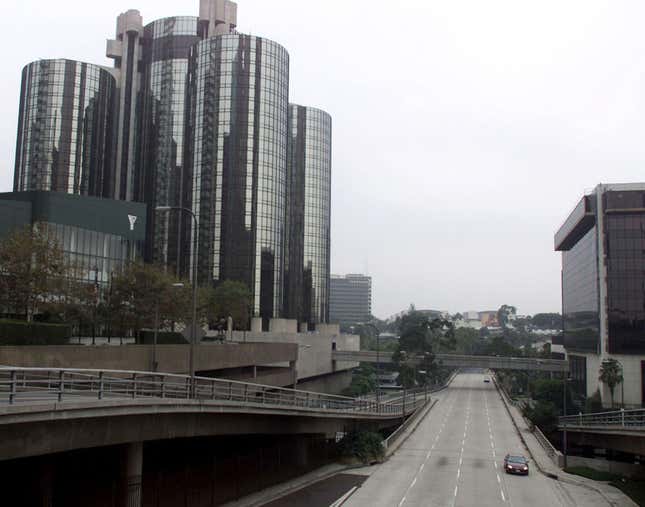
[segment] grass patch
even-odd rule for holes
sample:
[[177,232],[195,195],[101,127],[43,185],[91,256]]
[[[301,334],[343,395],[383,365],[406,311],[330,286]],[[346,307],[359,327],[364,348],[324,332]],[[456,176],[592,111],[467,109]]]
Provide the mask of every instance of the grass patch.
[[619,489],[640,506],[645,507],[645,481],[630,479],[606,472],[601,471],[597,471],[587,467],[569,467],[564,470],[565,472],[584,477],[592,480],[609,482],[609,484]]
[[621,477],[617,475],[602,471],[598,471],[587,467],[569,467],[564,469],[565,472],[572,474],[581,476],[590,479],[598,481],[604,481],[608,482],[613,481],[620,481]]
[[645,506],[645,481],[640,481],[629,479],[621,479],[621,480],[609,482],[611,485],[619,489],[640,506]]

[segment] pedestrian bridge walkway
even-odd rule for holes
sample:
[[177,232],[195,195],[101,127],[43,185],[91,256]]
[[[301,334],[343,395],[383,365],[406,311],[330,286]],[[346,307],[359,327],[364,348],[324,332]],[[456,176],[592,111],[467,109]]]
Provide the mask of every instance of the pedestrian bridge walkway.
[[[552,372],[569,372],[569,361],[562,360],[518,357],[480,356],[449,354],[435,354],[435,360],[445,366],[464,368],[476,368],[506,370],[526,370]],[[377,363],[393,363],[391,352],[362,351],[334,351],[331,358],[337,361],[347,361]],[[422,364],[424,360],[423,356],[409,357],[409,362]]]
[[559,418],[558,427],[561,430],[566,428],[567,431],[592,433],[601,434],[624,435],[645,437],[645,409],[636,409],[632,410],[620,410],[595,413],[572,415]]

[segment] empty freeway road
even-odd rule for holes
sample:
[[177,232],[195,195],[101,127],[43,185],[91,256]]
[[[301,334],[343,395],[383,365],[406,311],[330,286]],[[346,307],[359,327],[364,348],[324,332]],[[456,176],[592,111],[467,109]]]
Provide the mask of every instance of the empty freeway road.
[[565,485],[542,476],[533,465],[529,477],[506,475],[502,469],[503,458],[507,452],[527,455],[498,394],[492,383],[484,383],[484,374],[460,374],[439,397],[439,401],[417,429],[388,462],[380,466],[354,494],[343,505],[347,507],[477,506],[497,506],[501,505],[534,506],[604,505],[603,501],[593,493],[574,486]]
[[[542,476],[532,462],[529,477],[506,475],[501,467],[506,452],[528,455],[493,384],[484,382],[485,374],[464,373],[457,376],[449,388],[436,396],[439,400],[430,413],[390,459],[386,463],[357,472],[369,474],[367,479],[357,480],[348,499],[340,504],[345,507],[383,507],[442,506],[452,507],[471,506],[594,506],[607,505],[600,495],[580,487],[562,483]],[[300,497],[285,498],[279,505],[317,507],[330,504],[328,499],[317,501],[318,494],[313,490],[300,492]],[[339,484],[337,499],[348,490]]]

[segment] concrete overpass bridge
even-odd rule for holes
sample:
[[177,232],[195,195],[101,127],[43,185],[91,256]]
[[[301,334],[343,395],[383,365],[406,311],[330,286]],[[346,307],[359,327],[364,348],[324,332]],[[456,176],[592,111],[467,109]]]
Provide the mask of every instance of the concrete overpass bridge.
[[[297,459],[306,464],[310,438],[333,439],[338,433],[359,427],[379,429],[397,426],[403,419],[425,403],[424,394],[416,393],[386,403],[236,381],[183,375],[126,371],[0,367],[0,465],[24,462],[25,458],[41,460],[48,456],[65,456],[80,450],[123,449],[124,457],[113,473],[125,471],[124,506],[141,505],[144,448],[152,449],[161,442],[180,441],[182,446],[209,438],[235,437],[288,439],[296,448]],[[62,465],[57,461],[45,475]]]
[[[483,356],[477,356],[450,354],[436,354],[435,359],[443,365],[450,367],[494,369],[515,370],[525,370],[549,372],[569,372],[569,362],[564,360],[515,357]],[[388,364],[393,362],[392,352],[360,351],[334,351],[331,358],[337,361],[349,361]],[[423,364],[424,358],[420,356],[413,356],[407,361],[412,363]]]
[[596,413],[572,415],[559,418],[558,428],[561,432],[566,430],[570,442],[582,446],[610,449],[632,454],[645,455],[645,409],[637,409],[633,410],[621,410]]

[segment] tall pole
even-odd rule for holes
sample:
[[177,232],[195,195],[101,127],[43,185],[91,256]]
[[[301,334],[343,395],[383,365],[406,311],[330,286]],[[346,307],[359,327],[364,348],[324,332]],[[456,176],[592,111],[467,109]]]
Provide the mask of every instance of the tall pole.
[[159,317],[159,301],[158,296],[155,301],[155,317],[153,338],[152,359],[152,371],[155,372],[157,371],[157,343],[158,339]]
[[191,380],[191,398],[194,398],[195,394],[195,375],[194,354],[194,350],[196,342],[197,312],[197,253],[198,243],[197,239],[198,229],[198,223],[196,215],[190,210],[186,210],[189,211],[194,220],[194,225],[195,231],[194,235],[193,274],[192,280],[193,288],[192,317],[192,324],[190,350],[190,358],[189,365]]
[[197,237],[199,230],[199,226],[197,217],[191,209],[183,207],[171,206],[159,206],[154,209],[160,212],[168,212],[174,210],[187,213],[192,217],[194,223],[193,246],[193,256],[192,283],[193,287],[192,300],[192,318],[189,349],[190,394],[190,398],[194,398],[195,394],[195,377],[194,354],[194,349],[196,342],[197,314],[197,265],[198,243]]
[[563,423],[563,463],[565,469],[567,466],[567,423],[566,419],[567,411],[567,379],[565,374],[563,380],[563,412],[564,416]]
[[376,378],[377,382],[376,389],[376,394],[377,404],[380,408],[380,333],[374,325],[376,332],[377,354],[377,371]]

